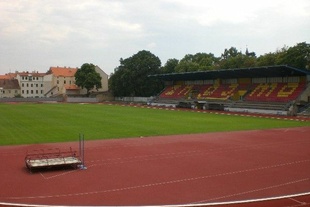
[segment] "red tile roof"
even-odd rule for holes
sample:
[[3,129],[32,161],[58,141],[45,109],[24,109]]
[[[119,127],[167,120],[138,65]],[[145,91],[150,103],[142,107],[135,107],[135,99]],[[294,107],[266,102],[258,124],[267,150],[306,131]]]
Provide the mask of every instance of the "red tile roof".
[[19,80],[13,79],[14,80],[10,79],[0,79],[0,87],[2,87],[4,89],[20,89],[20,87],[18,81]]
[[46,75],[46,73],[42,73],[34,72],[35,73],[29,72],[18,72],[17,74],[21,76],[27,76],[40,77],[44,77],[42,76]]
[[17,74],[15,73],[6,73],[8,74],[4,74],[10,78],[8,79],[11,79],[16,78]]
[[0,75],[0,79],[4,80],[8,80],[11,79],[9,75]]
[[65,85],[65,89],[68,90],[79,90],[80,88],[76,85]]
[[15,73],[8,73],[4,75],[0,75],[0,79],[12,79],[16,78],[17,75],[24,76],[42,77],[43,77],[47,74],[46,73],[32,72],[26,72],[28,71],[24,72],[26,71],[20,72],[16,71]]
[[53,76],[60,77],[73,77],[75,74],[77,70],[77,68],[61,67],[50,67],[50,71],[47,73],[51,73],[55,75]]

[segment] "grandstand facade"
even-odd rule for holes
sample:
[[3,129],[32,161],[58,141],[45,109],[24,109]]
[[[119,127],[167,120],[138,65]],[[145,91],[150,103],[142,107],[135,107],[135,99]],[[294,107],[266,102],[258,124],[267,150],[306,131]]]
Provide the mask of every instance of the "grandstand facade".
[[154,105],[165,105],[165,104],[177,106],[181,102],[190,102],[192,107],[205,108],[209,103],[223,105],[223,110],[233,111],[290,115],[295,115],[304,107],[309,106],[310,100],[310,71],[291,67],[283,65],[279,66],[273,66],[252,68],[234,69],[180,73],[164,74],[152,75],[151,77],[160,79],[165,82],[165,88],[152,103]]

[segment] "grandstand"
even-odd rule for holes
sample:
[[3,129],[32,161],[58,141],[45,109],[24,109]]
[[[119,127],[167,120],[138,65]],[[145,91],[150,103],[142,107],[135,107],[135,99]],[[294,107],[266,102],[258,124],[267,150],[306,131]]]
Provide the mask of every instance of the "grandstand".
[[296,115],[299,109],[303,108],[309,104],[310,100],[310,70],[299,69],[284,65],[271,66],[251,68],[233,69],[179,73],[163,74],[152,75],[149,77],[160,79],[165,82],[165,89],[152,101],[151,105],[164,105],[175,106],[180,102],[188,102],[192,103],[192,107],[205,108],[206,104],[218,105],[224,105],[224,107],[215,107],[215,109],[222,108],[228,111],[248,112],[259,113],[289,115]]

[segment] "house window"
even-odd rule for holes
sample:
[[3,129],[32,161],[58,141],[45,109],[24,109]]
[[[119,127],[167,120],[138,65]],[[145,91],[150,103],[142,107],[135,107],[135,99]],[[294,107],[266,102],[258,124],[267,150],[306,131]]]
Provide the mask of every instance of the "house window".
[[22,83],[22,87],[24,87],[24,83]]
[[22,90],[22,94],[24,94],[24,90]]

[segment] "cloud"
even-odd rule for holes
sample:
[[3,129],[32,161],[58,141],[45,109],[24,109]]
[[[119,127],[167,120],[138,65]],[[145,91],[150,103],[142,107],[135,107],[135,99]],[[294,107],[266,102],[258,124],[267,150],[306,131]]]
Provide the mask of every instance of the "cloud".
[[215,1],[207,0],[159,0],[155,1],[145,0],[132,0],[128,1],[120,0],[64,0],[60,1],[44,0],[1,0],[0,5],[0,75],[12,70],[38,69],[45,72],[52,65],[79,67],[85,62],[91,62],[100,66],[109,73],[119,65],[119,59],[129,57],[141,50],[145,49],[149,50],[161,59],[163,64],[170,58],[181,58],[185,55],[200,52],[209,52],[219,55],[224,49],[232,46],[244,49],[247,45],[258,54],[274,51],[285,44],[292,46],[299,42],[309,41],[310,33],[310,12],[310,2],[306,0],[262,0],[258,1],[236,0],[219,0]]
[[147,44],[147,48],[150,49],[156,48],[156,43],[154,42],[150,42],[152,43]]
[[309,12],[305,6],[310,4],[304,0],[299,0],[296,2],[288,0],[275,0],[271,1],[267,0],[254,1],[242,0],[229,1],[225,0],[210,1],[200,0],[196,1],[176,0],[171,0],[169,1],[179,5],[181,15],[183,19],[191,19],[198,22],[203,26],[212,26],[219,23],[230,23],[234,24],[243,23],[254,20],[260,17],[260,12],[268,12],[271,17],[274,15],[287,16],[309,16]]

